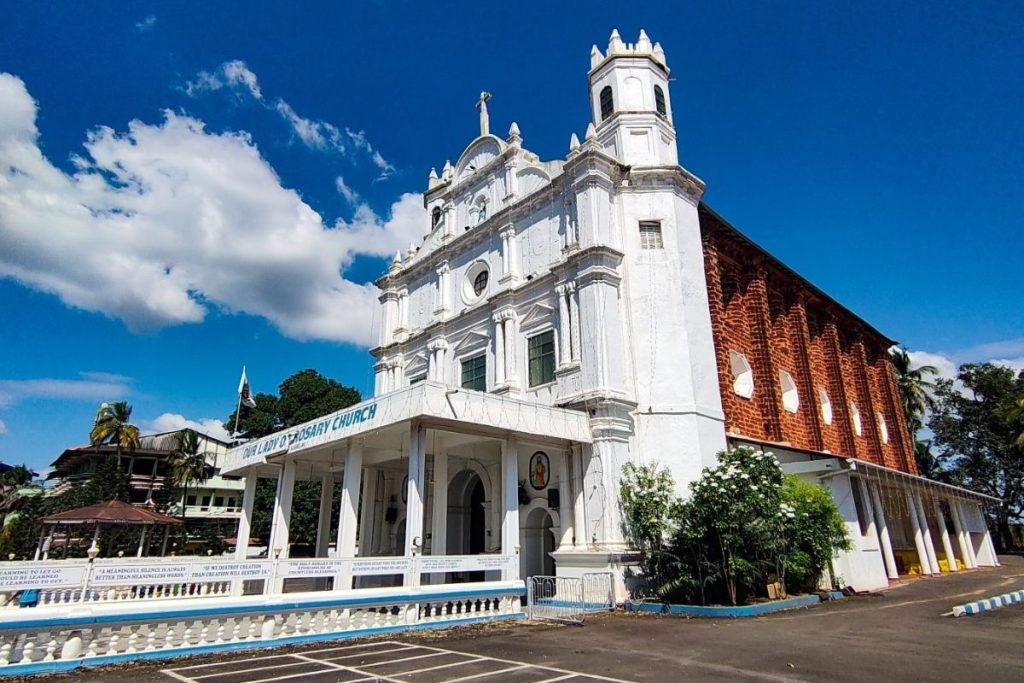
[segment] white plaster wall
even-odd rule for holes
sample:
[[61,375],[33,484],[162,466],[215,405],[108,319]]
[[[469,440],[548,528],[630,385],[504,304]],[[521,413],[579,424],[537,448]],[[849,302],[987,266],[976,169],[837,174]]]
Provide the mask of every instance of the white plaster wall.
[[[871,533],[871,526],[868,535],[862,535],[853,496],[852,483],[848,474],[841,474],[822,480],[829,490],[844,520],[848,536],[852,544],[852,549],[837,554],[833,564],[841,586],[850,586],[859,591],[879,590],[888,587],[888,579],[876,533]],[[812,483],[818,483],[815,476],[806,476],[801,478]]]

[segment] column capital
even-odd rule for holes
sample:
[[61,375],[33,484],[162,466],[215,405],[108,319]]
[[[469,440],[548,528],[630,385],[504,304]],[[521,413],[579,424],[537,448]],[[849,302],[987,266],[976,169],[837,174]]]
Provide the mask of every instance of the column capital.
[[433,351],[444,350],[449,348],[449,343],[446,338],[440,337],[429,340],[427,346],[428,350]]
[[499,231],[499,236],[504,240],[510,239],[516,236],[517,231],[514,223],[509,223],[502,226]]
[[571,280],[567,280],[557,284],[555,288],[556,292],[560,295],[571,294],[576,290],[576,285],[575,281]]
[[436,269],[436,273],[439,275],[442,275],[450,273],[450,265],[448,260],[444,260],[439,263]]

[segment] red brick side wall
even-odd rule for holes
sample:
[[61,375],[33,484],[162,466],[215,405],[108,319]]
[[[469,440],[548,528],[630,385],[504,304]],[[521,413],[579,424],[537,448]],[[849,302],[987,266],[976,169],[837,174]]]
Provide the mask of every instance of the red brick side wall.
[[[711,214],[701,212],[701,221],[707,281],[722,400],[728,432],[806,449],[853,457],[916,474],[910,436],[900,409],[893,370],[887,350],[891,342],[797,276]],[[729,351],[743,353],[753,370],[755,392],[749,400],[734,393]],[[800,404],[794,413],[783,408],[779,370],[789,372],[796,385]],[[826,424],[820,392],[823,388],[831,404],[832,424]],[[851,406],[856,405],[860,415],[860,435],[855,432]],[[883,439],[882,421],[889,435]]]

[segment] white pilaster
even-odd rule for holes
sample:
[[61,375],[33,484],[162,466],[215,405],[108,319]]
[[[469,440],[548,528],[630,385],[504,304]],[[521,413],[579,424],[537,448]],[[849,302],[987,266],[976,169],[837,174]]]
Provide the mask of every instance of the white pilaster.
[[514,310],[504,310],[505,324],[505,353],[506,367],[505,374],[507,383],[511,387],[518,387],[516,361],[519,343],[518,324],[518,319]]
[[287,459],[282,466],[278,480],[273,509],[270,539],[269,556],[273,558],[287,559],[289,552],[289,528],[296,470],[295,460]]
[[870,495],[870,503],[874,509],[878,535],[888,578],[893,580],[898,578],[898,570],[893,550],[885,513],[878,488],[866,483],[866,488]]
[[454,236],[454,229],[456,213],[455,205],[451,202],[448,202],[443,208],[445,215],[444,224],[443,239],[447,240]]
[[495,358],[494,362],[495,386],[499,387],[505,384],[506,379],[505,368],[504,324],[501,313],[495,313],[492,319],[494,323],[494,335]]
[[435,314],[443,320],[449,311],[450,291],[450,266],[448,261],[442,261],[436,269],[436,273],[438,277],[437,290],[437,298]]
[[516,282],[519,278],[519,257],[517,252],[516,231],[514,225],[510,224],[503,228],[500,233],[502,258],[502,276],[499,281],[504,282],[509,281]]
[[916,551],[918,555],[923,574],[931,574],[933,573],[925,545],[923,532],[917,510],[916,502],[914,493],[908,491],[906,493],[909,515],[914,536],[914,540]]
[[245,560],[247,556],[251,529],[257,479],[255,472],[251,472],[245,479],[245,485],[242,498],[242,507],[236,534],[236,542],[235,559],[240,560]]
[[517,580],[520,574],[518,560],[520,544],[519,533],[518,474],[518,442],[512,438],[501,440],[501,457],[502,495],[504,506],[501,530],[501,553],[506,556],[514,555],[518,558],[513,567],[504,571],[502,576],[503,580]]
[[586,549],[589,545],[588,526],[586,511],[585,489],[584,485],[586,468],[586,455],[582,446],[578,445],[572,445],[572,470],[573,524],[575,537],[574,544],[577,549]]
[[579,306],[578,293],[576,287],[576,282],[571,282],[569,308],[570,320],[571,344],[571,352],[572,362],[575,364],[580,364],[582,340],[579,313]]
[[[426,428],[413,421],[410,431],[406,515],[406,537],[404,543],[404,556],[415,557],[420,555],[422,550],[423,514],[423,498],[425,471]],[[417,569],[406,574],[405,587],[420,585],[420,576]]]
[[[357,438],[349,441],[343,473],[343,483],[339,508],[339,524],[336,545],[336,556],[342,558],[351,558],[356,556],[356,536],[357,530],[359,495],[362,477],[363,445]],[[343,571],[336,577],[335,590],[348,590],[352,588],[352,579],[350,571]]]
[[375,551],[374,539],[377,516],[377,485],[378,477],[376,469],[367,467],[365,479],[366,483],[364,488],[360,513],[359,532],[359,542],[358,547],[360,556],[372,556]]
[[947,561],[950,573],[958,570],[956,560],[942,510],[939,500],[933,501],[935,515],[940,528],[940,538]]
[[558,300],[558,330],[559,344],[558,363],[559,367],[563,367],[569,364],[571,360],[571,324],[568,298],[569,294],[568,285],[564,283],[556,286],[556,292]]

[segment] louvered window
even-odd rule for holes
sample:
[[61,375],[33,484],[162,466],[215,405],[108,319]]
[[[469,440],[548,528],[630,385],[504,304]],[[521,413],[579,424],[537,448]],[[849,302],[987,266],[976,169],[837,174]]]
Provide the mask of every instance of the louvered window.
[[639,222],[640,241],[642,249],[663,249],[663,242],[660,221],[643,221]]

